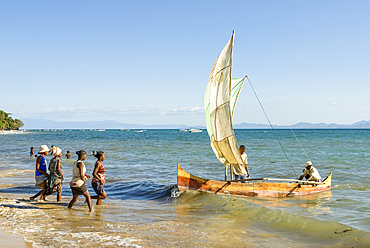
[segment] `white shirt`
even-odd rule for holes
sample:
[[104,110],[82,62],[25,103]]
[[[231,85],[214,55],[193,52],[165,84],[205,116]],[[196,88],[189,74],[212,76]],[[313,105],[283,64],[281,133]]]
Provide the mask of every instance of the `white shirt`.
[[242,160],[244,165],[248,165],[247,155],[248,154],[244,153],[242,155],[241,153]]
[[248,163],[247,159],[247,155],[246,153],[242,153],[241,156],[243,164],[232,164],[231,167],[232,173],[235,175],[247,175],[247,173],[245,167],[246,167]]
[[79,187],[83,185],[85,181],[81,180],[80,171],[80,170],[77,166],[78,162],[81,162],[83,166],[82,167],[82,171],[84,176],[86,172],[86,168],[84,164],[80,159],[73,164],[73,177],[70,183],[70,186],[73,187]]
[[317,179],[317,180],[321,180],[321,176],[320,176],[318,171],[315,167],[311,166],[310,170],[306,170],[308,169],[306,167],[302,175],[303,176],[309,175],[311,178],[311,176]]

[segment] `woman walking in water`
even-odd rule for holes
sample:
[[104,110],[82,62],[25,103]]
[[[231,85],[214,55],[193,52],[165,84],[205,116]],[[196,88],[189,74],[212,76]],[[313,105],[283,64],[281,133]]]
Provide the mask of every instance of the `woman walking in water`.
[[85,178],[90,178],[90,176],[86,174],[86,168],[83,162],[86,158],[86,152],[82,150],[75,152],[78,156],[78,160],[73,164],[73,177],[71,183],[70,181],[70,185],[73,195],[73,197],[68,206],[68,208],[72,208],[72,207],[75,203],[77,200],[79,195],[84,195],[89,208],[89,211],[92,212],[92,207],[91,198],[89,193],[85,184]]
[[91,199],[97,199],[97,203],[95,204],[99,205],[101,204],[101,200],[106,198],[106,192],[104,191],[105,177],[105,169],[102,163],[104,161],[105,157],[105,153],[102,151],[98,151],[94,156],[98,159],[95,164],[94,170],[93,173],[92,186],[97,195],[96,196],[92,196]]
[[49,148],[45,145],[43,145],[39,147],[38,157],[36,160],[35,179],[36,183],[35,187],[40,187],[43,189],[29,199],[34,200],[38,197],[39,196],[40,196],[40,200],[45,200],[46,181],[48,177],[47,168],[46,169],[47,164],[45,156],[49,153]]
[[56,192],[58,193],[57,198],[57,202],[61,201],[62,189],[62,180],[64,180],[64,177],[61,169],[62,169],[61,161],[62,151],[59,147],[53,147],[51,150],[51,155],[54,155],[54,158],[51,159],[49,164],[49,168],[50,174],[48,178],[47,184],[46,195],[49,195]]

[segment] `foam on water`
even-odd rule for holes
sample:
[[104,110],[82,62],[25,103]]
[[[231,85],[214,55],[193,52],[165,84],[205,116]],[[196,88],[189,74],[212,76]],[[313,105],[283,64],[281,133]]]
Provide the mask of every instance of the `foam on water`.
[[34,247],[43,247],[47,246],[54,247],[79,247],[83,246],[94,247],[115,247],[119,246],[128,247],[142,247],[136,243],[141,240],[131,237],[130,233],[124,231],[125,226],[121,225],[120,227],[114,224],[108,225],[104,222],[99,222],[99,210],[94,214],[88,214],[85,206],[80,204],[73,210],[68,210],[64,204],[29,202],[28,200],[20,199],[16,200],[10,199],[1,199],[0,215],[6,218],[7,222],[3,224],[7,231],[24,236],[26,240],[31,242]]
[[[197,176],[218,180],[223,178],[223,169],[209,146],[209,138],[205,132],[195,135],[174,130],[150,130],[141,133],[113,131],[101,132],[87,131],[53,132],[28,132],[18,135],[0,135],[0,215],[8,220],[2,225],[7,231],[20,234],[37,247],[78,247],[82,246],[97,247],[217,247],[221,245],[259,247],[306,247],[310,245],[334,247],[369,246],[370,219],[368,215],[370,202],[368,178],[370,173],[367,168],[370,155],[370,151],[364,148],[370,138],[370,130],[296,130],[297,135],[322,176],[333,172],[333,187],[331,191],[309,196],[281,198],[241,198],[201,193],[192,191],[186,192],[177,197],[171,197],[176,183],[176,163],[180,162],[184,169]],[[238,142],[247,146],[249,166],[252,177],[294,177],[302,171],[302,166],[307,159],[293,143],[294,139],[291,135],[281,139],[291,160],[294,172],[281,152],[272,132],[263,130],[235,130]],[[94,206],[95,212],[89,214],[82,196],[72,210],[66,207],[72,196],[68,183],[72,175],[72,165],[76,158],[74,151],[85,149],[89,153],[86,160],[87,172],[91,174],[95,160],[90,151],[103,150],[106,154],[105,166],[107,182],[105,187],[108,197],[101,206]],[[55,195],[48,197],[48,202],[32,202],[27,199],[39,190],[34,187],[34,177],[35,159],[28,156],[30,146],[37,147],[42,144],[60,146],[64,153],[69,149],[73,155],[71,160],[62,159],[64,180],[62,203],[55,203]],[[285,137],[288,131],[278,130],[279,137]],[[94,194],[89,181],[88,190]]]

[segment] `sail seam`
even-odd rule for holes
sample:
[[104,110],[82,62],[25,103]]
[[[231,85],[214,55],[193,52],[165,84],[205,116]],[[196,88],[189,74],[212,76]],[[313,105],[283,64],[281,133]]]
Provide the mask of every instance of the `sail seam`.
[[227,65],[229,66],[224,67],[215,73],[213,77],[212,75],[212,77],[209,81],[213,80],[216,75],[219,74],[219,73],[227,68],[228,68],[232,65]]

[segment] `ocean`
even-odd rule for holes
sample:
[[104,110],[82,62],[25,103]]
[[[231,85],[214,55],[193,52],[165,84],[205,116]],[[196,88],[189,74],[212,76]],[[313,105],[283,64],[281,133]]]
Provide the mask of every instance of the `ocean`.
[[[293,130],[304,150],[289,130],[234,130],[239,145],[245,144],[251,177],[269,177],[298,178],[306,161],[310,159],[324,178],[332,171],[332,190],[307,196],[279,198],[238,197],[218,195],[188,190],[180,195],[172,193],[176,191],[177,162],[189,173],[200,177],[218,180],[224,179],[224,169],[213,153],[206,130],[200,133],[182,132],[178,130],[107,130],[103,131],[91,130],[30,130],[7,134],[0,134],[0,215],[4,220],[1,227],[8,232],[20,235],[34,247],[229,247],[370,247],[369,187],[370,139],[370,130]],[[85,150],[88,154],[85,164],[91,176],[95,160],[91,151],[105,151],[106,185],[107,198],[98,206],[94,205],[94,212],[90,214],[82,196],[71,210],[66,207],[73,196],[68,185],[72,175],[72,164],[77,159],[76,150]],[[65,154],[68,149],[72,154],[72,159],[62,158],[64,180],[62,201],[57,203],[55,194],[47,197],[47,202],[30,201],[29,197],[39,191],[34,185],[35,158],[28,156],[32,145],[37,153],[38,145],[59,146]],[[87,184],[90,193],[95,196],[90,179]],[[53,157],[47,156],[48,161]]]

